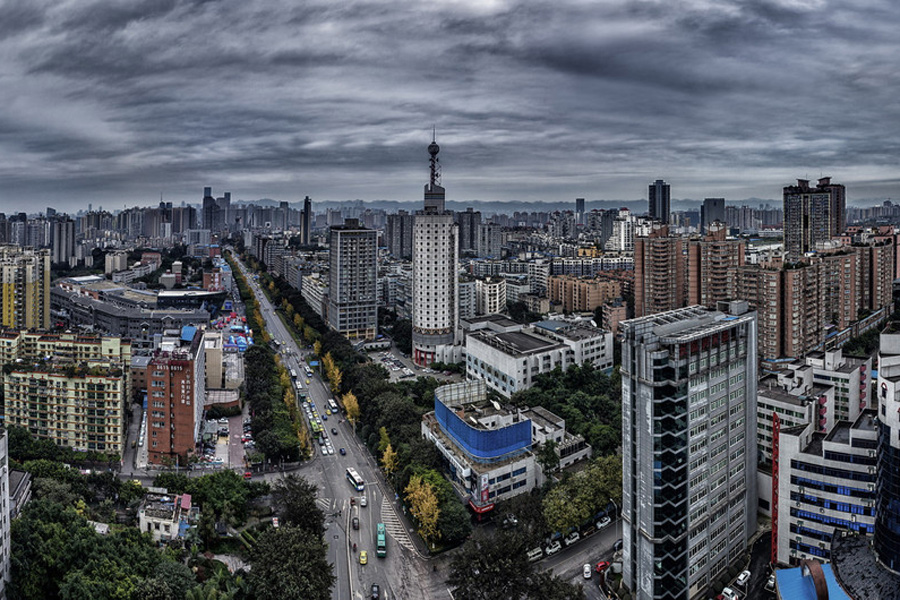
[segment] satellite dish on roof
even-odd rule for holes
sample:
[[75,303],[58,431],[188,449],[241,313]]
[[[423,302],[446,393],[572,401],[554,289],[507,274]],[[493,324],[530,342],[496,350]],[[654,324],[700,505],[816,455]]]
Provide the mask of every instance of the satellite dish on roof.
[[501,406],[500,405],[497,401],[491,400],[491,403],[495,409],[495,410],[499,411],[501,410]]

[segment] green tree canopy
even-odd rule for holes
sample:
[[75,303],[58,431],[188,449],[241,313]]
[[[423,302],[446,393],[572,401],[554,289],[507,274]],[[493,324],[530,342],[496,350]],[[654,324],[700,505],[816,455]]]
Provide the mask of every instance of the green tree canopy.
[[251,570],[248,578],[254,597],[269,600],[291,600],[302,598],[306,600],[330,600],[332,595],[331,589],[335,581],[332,566],[326,559],[327,548],[322,538],[302,529],[290,525],[265,530],[259,537],[250,555]]

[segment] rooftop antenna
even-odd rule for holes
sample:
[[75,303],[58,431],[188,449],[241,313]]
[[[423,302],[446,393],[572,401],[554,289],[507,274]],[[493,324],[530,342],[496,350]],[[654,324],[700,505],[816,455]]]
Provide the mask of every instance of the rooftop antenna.
[[430,155],[430,182],[431,186],[440,185],[440,177],[441,177],[439,160],[437,156],[440,150],[439,146],[436,142],[436,127],[433,126],[433,139],[431,143],[428,147],[428,151]]

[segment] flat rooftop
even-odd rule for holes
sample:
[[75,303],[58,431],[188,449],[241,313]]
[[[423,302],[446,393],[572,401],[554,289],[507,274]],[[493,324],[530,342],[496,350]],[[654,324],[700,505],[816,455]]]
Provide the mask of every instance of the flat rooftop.
[[548,339],[520,331],[502,333],[480,330],[470,336],[509,355],[519,356],[541,352],[563,347],[563,345]]
[[825,439],[830,442],[845,444],[849,444],[850,440],[850,433],[852,426],[849,421],[837,421],[830,432],[828,434]]

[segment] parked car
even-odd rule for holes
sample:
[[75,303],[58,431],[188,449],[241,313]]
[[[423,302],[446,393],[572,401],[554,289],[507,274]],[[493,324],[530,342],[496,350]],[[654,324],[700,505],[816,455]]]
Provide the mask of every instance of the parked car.
[[572,545],[580,540],[581,538],[580,534],[576,531],[566,536],[565,541],[566,546]]
[[740,586],[745,587],[749,580],[751,576],[751,572],[748,570],[744,570],[746,571],[741,572],[737,578],[735,584]]
[[583,575],[584,579],[591,579],[592,575],[592,571],[591,566],[589,563],[583,565]]
[[507,528],[513,528],[518,525],[518,521],[515,515],[511,513],[507,513],[504,518],[502,522],[502,527]]
[[606,527],[612,523],[611,519],[607,516],[603,516],[598,522],[597,520],[596,526],[598,530]]
[[560,551],[562,547],[561,543],[558,541],[553,541],[546,547],[545,552],[546,556],[550,556]]
[[776,580],[776,576],[773,572],[769,577],[765,586],[766,591],[774,591],[775,587]]
[[618,539],[614,544],[614,552],[618,552],[621,551],[623,546],[622,539]]
[[607,561],[601,561],[597,563],[596,562],[595,570],[596,572],[601,573],[605,571],[610,567],[610,563]]
[[527,553],[527,557],[530,562],[533,562],[539,560],[543,557],[543,550],[539,547],[531,549]]
[[717,596],[717,599],[724,600],[739,600],[739,596],[734,590],[729,587],[724,588],[719,596]]

